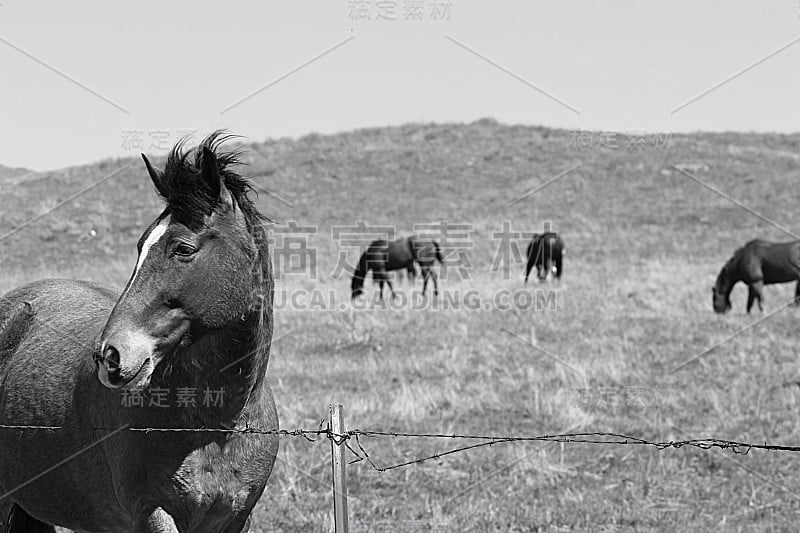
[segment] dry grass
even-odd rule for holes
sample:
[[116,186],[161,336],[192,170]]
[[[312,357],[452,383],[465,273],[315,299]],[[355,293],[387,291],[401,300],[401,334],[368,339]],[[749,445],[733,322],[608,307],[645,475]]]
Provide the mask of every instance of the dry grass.
[[[732,134],[676,136],[671,150],[578,149],[569,145],[569,132],[479,122],[469,125],[418,125],[253,144],[252,176],[293,203],[293,209],[262,194],[262,208],[278,220],[318,224],[319,279],[281,278],[278,289],[333,291],[337,306],[327,311],[277,311],[275,344],[269,371],[284,428],[317,427],[331,402],[343,402],[349,427],[403,431],[531,435],[572,431],[616,431],[659,440],[705,437],[800,444],[797,421],[800,388],[782,385],[797,378],[797,310],[791,307],[737,336],[735,332],[759,318],[743,314],[744,288],[733,291],[734,313],[720,318],[711,311],[710,284],[733,249],[755,236],[785,241],[780,232],[668,168],[682,162],[707,164],[697,175],[793,230],[800,137]],[[800,512],[796,455],[753,451],[747,456],[711,451],[554,444],[508,444],[380,474],[361,462],[349,467],[350,511],[354,531],[641,531],[779,531],[792,530]],[[348,301],[349,280],[330,277],[338,252],[330,237],[331,224],[390,223],[407,233],[415,223],[445,219],[474,225],[471,281],[442,280],[442,288],[451,293],[474,288],[487,298],[503,289],[522,289],[519,264],[511,280],[489,271],[496,245],[491,235],[507,219],[518,229],[537,229],[549,219],[564,236],[568,251],[564,281],[547,286],[557,291],[556,309],[341,310],[337,304]],[[0,291],[46,275],[87,277],[121,286],[129,275],[136,237],[159,210],[138,170],[84,197],[5,242]],[[254,531],[330,531],[331,525],[329,443],[285,438],[267,493],[256,511]],[[87,167],[63,177],[56,174],[0,192],[0,202],[12,194],[19,209],[0,215],[2,224],[14,224],[49,204],[48,194],[64,194],[126,162],[108,162],[105,168]],[[421,439],[378,438],[362,442],[378,465],[386,465],[442,451],[458,443]],[[576,163],[584,163],[574,172],[510,209],[503,206],[508,200]],[[768,287],[767,311],[792,298],[793,286]],[[624,401],[639,386],[659,393],[645,403]],[[673,373],[677,365],[721,341],[720,346],[692,365]],[[80,230],[47,240],[53,222]],[[504,330],[532,339],[558,360],[537,351]],[[94,238],[80,240],[88,225],[106,225]],[[587,389],[594,395],[582,400],[576,390]]]

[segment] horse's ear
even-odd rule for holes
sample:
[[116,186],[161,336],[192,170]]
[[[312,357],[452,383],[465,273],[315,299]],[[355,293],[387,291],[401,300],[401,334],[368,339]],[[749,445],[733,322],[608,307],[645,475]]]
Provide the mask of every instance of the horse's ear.
[[212,150],[204,146],[201,161],[201,171],[203,179],[208,185],[210,189],[212,198],[216,201],[216,208],[224,211],[233,205],[233,199],[222,178],[216,156]]
[[162,197],[167,198],[166,191],[163,184],[163,173],[159,170],[152,166],[148,159],[143,152],[141,155],[143,159],[148,173],[157,191]]
[[202,177],[210,189],[212,198],[217,199],[219,198],[222,186],[218,163],[216,156],[212,150],[206,146],[203,149],[201,160],[201,171]]

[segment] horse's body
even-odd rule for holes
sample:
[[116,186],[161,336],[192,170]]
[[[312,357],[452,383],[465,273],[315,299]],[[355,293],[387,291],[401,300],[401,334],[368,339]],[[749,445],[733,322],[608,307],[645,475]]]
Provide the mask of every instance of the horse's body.
[[546,232],[541,234],[534,234],[527,248],[527,261],[525,275],[525,283],[527,283],[530,272],[535,265],[537,269],[537,275],[540,281],[545,281],[552,270],[554,269],[556,279],[560,279],[562,274],[563,268],[564,242],[556,232]]
[[[0,512],[11,508],[9,531],[54,532],[52,524],[83,532],[247,532],[250,513],[263,491],[277,454],[277,435],[261,436],[240,432],[248,426],[277,431],[278,423],[273,397],[265,378],[272,330],[272,277],[266,242],[254,207],[246,196],[247,182],[226,167],[236,162],[235,154],[214,152],[221,140],[216,134],[204,141],[192,166],[176,145],[164,174],[147,166],[168,207],[142,237],[138,264],[123,294],[90,282],[46,279],[14,290],[0,300],[0,425],[54,426],[62,429],[0,429]],[[216,431],[134,431],[146,428],[220,429]],[[257,290],[265,305],[254,306],[251,296]],[[200,214],[194,208],[206,203]]]
[[748,242],[734,253],[718,274],[713,290],[713,306],[716,313],[723,313],[731,309],[730,293],[737,282],[744,282],[748,287],[747,313],[751,310],[753,303],[757,301],[759,310],[763,312],[763,285],[798,281],[795,293],[795,302],[800,301],[800,240],[791,242],[777,243],[756,239]]
[[425,292],[429,278],[433,281],[435,295],[438,295],[437,275],[432,270],[435,261],[443,262],[439,246],[435,241],[420,238],[414,235],[389,242],[384,239],[373,241],[361,256],[353,276],[351,285],[352,297],[356,299],[363,291],[364,281],[370,269],[373,273],[373,279],[379,282],[380,298],[383,299],[383,287],[386,282],[394,298],[394,291],[390,280],[386,272],[395,270],[406,269],[413,282],[412,271],[415,275],[414,263],[419,264],[423,280],[423,295]]

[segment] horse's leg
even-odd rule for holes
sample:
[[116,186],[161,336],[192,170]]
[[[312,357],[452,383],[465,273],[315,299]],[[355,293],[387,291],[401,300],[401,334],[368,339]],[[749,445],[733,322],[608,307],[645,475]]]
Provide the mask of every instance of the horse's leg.
[[438,295],[438,287],[437,276],[435,272],[431,271],[430,276],[433,282],[434,286],[434,296],[437,297]]
[[372,270],[373,274],[373,283],[378,283],[379,293],[379,300],[383,303],[383,289],[384,285],[385,273],[381,267],[374,266]]
[[381,270],[379,277],[380,281],[381,301],[384,301],[383,290],[384,284],[388,285],[393,300],[395,296],[393,288],[389,274],[385,270]]
[[416,272],[413,261],[412,262],[407,268],[407,273],[409,282],[413,285],[415,281],[416,276]]
[[180,533],[172,517],[162,508],[158,507],[148,516],[134,524],[133,533]]
[[421,266],[421,271],[423,278],[423,297],[426,293],[426,289],[430,275],[430,268],[426,266]]
[[746,310],[749,315],[750,312],[755,299],[755,292],[752,286],[748,286],[748,297]]
[[14,503],[8,517],[5,532],[10,533],[55,533],[54,526],[46,524],[37,520],[29,515],[18,505]]
[[800,282],[799,280],[796,286],[795,295],[794,305],[796,306],[800,305]]
[[751,286],[755,293],[755,299],[757,299],[759,311],[763,312],[763,288],[764,284],[762,279],[758,281],[754,282]]
[[542,283],[546,281],[547,279],[550,267],[550,262],[546,258],[543,262],[539,271],[539,281]]
[[396,297],[395,292],[393,289],[393,287],[391,281],[387,276],[386,282],[390,290],[391,296],[393,301]]
[[537,256],[536,260],[537,270],[537,275],[541,283],[543,274],[545,275],[546,261],[546,251],[544,245],[540,245]]
[[563,253],[558,256],[556,264],[557,271],[557,275],[556,276],[559,281],[561,277],[563,272]]

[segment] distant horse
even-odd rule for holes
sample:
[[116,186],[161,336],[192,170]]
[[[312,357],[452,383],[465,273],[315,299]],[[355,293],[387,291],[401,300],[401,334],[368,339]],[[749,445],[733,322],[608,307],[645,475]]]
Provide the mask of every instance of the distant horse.
[[535,264],[537,271],[537,275],[540,281],[545,281],[551,272],[555,270],[555,275],[556,279],[560,279],[563,271],[563,265],[564,245],[563,240],[554,232],[546,232],[541,234],[534,234],[527,248],[527,261],[525,275],[525,283],[527,283],[530,272]]
[[[0,507],[11,507],[6,530],[54,532],[53,524],[77,531],[164,533],[248,531],[251,511],[264,490],[278,451],[277,434],[247,435],[247,427],[276,431],[279,425],[272,393],[265,377],[273,329],[273,278],[263,218],[250,198],[251,184],[232,169],[240,154],[220,147],[230,136],[215,131],[194,151],[184,152],[182,140],[171,150],[164,172],[153,167],[143,154],[147,170],[166,207],[138,241],[138,260],[123,294],[90,282],[46,279],[15,289],[0,300],[0,425],[47,426],[60,429],[0,429]],[[189,431],[134,431],[146,428],[185,429]],[[262,299],[254,306],[253,294]]]
[[[747,313],[751,310],[753,303],[757,300],[759,310],[763,312],[763,286],[767,284],[785,283],[800,280],[800,241],[777,243],[756,239],[748,242],[734,253],[721,270],[712,289],[714,312],[724,313],[731,309],[730,293],[737,282],[744,282],[748,287]],[[795,305],[800,301],[800,281],[798,281],[795,292]]]
[[361,256],[351,282],[351,296],[353,300],[363,293],[364,281],[369,271],[373,271],[373,280],[379,281],[380,297],[382,301],[384,283],[388,284],[393,298],[395,294],[390,280],[386,272],[401,269],[407,269],[411,280],[415,275],[414,262],[419,263],[423,281],[423,294],[424,296],[429,278],[433,281],[434,289],[434,296],[438,295],[438,286],[436,273],[431,270],[435,260],[443,261],[438,243],[432,240],[421,239],[415,235],[390,242],[383,239],[373,241]]

